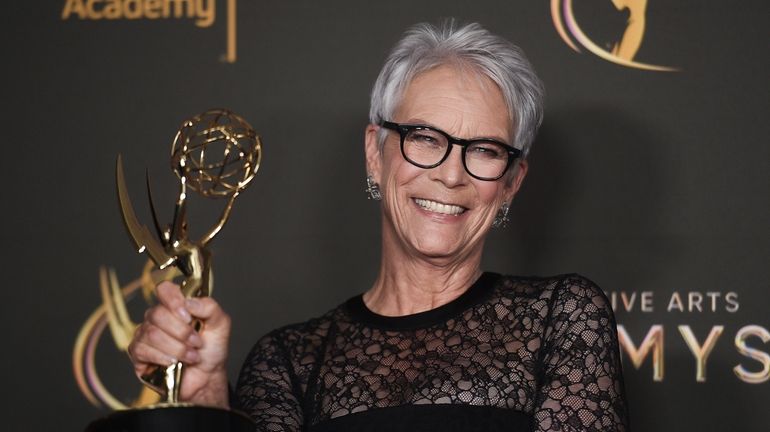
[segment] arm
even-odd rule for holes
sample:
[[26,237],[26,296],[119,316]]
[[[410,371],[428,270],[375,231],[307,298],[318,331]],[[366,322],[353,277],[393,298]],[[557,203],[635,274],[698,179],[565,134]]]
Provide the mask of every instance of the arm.
[[627,412],[615,320],[608,300],[601,290],[590,281],[579,276],[567,276],[554,292],[549,313],[549,322],[544,331],[544,341],[540,381],[534,417],[536,431],[626,431],[628,427]]
[[293,432],[301,430],[303,423],[303,413],[301,405],[302,392],[295,374],[290,357],[284,343],[286,336],[278,329],[260,339],[248,355],[240,374],[236,391],[238,402],[238,408],[250,416],[258,424],[257,431]]

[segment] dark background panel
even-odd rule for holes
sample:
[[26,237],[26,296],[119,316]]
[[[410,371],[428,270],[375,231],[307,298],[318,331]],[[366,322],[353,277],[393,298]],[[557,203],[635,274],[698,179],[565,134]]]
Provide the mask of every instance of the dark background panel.
[[[238,59],[233,65],[220,60],[226,49],[226,0],[218,1],[214,25],[200,29],[189,19],[61,20],[65,0],[9,3],[2,17],[4,151],[2,233],[6,294],[0,315],[6,332],[1,368],[13,401],[5,420],[9,430],[78,430],[107,409],[92,407],[76,387],[70,362],[75,336],[99,302],[97,271],[100,265],[113,265],[124,284],[138,276],[145,258],[134,254],[120,222],[114,187],[115,156],[123,153],[130,191],[138,212],[149,223],[144,187],[144,169],[150,171],[161,216],[169,219],[176,185],[166,158],[176,129],[185,118],[212,107],[227,107],[245,116],[260,133],[265,143],[263,165],[252,186],[238,199],[232,219],[213,244],[217,298],[234,318],[230,371],[233,378],[253,341],[272,328],[316,316],[369,287],[379,266],[379,222],[377,205],[364,197],[363,138],[370,89],[390,47],[410,24],[453,16],[464,22],[475,21],[521,45],[547,86],[546,119],[530,156],[530,175],[514,203],[510,227],[490,234],[484,263],[488,270],[520,274],[584,273],[611,294],[652,292],[653,311],[615,309],[617,318],[638,345],[652,325],[664,326],[665,378],[655,383],[649,356],[637,371],[624,355],[626,381],[634,430],[763,430],[767,422],[760,410],[770,402],[768,383],[746,384],[732,370],[738,363],[755,372],[764,365],[737,352],[734,338],[748,324],[768,329],[769,175],[766,2],[648,2],[646,34],[635,60],[678,67],[675,73],[648,72],[615,65],[586,52],[573,52],[555,32],[548,2],[514,1],[393,1],[389,2],[238,0]],[[627,17],[607,2],[574,0],[576,19],[598,45],[617,39]],[[117,352],[106,332],[96,354],[104,384],[126,403],[139,392],[124,354]],[[670,296],[694,292],[737,293],[739,310],[729,312],[722,301],[714,311],[666,311]],[[725,326],[708,360],[706,382],[695,382],[695,359],[676,328],[689,324],[701,344],[713,326]],[[221,202],[193,202],[192,231],[205,231]],[[747,344],[769,354],[770,345],[754,337]],[[144,304],[137,299],[130,304],[137,320]]]

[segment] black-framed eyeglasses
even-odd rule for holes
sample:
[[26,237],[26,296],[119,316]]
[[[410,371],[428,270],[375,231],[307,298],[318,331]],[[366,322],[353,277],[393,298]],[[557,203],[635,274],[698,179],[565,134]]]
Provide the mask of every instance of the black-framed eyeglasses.
[[453,145],[459,145],[462,149],[462,163],[467,173],[477,179],[487,181],[497,180],[503,176],[513,161],[521,155],[522,151],[500,141],[490,138],[464,139],[454,137],[439,129],[425,125],[413,124],[400,124],[383,120],[381,126],[399,133],[401,151],[404,158],[413,165],[426,169],[435,168],[444,162],[451,152]]

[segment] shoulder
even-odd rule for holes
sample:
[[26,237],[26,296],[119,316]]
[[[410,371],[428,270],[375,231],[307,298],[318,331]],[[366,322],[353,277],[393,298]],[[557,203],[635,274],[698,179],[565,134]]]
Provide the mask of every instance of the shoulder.
[[604,348],[616,351],[616,323],[611,304],[604,292],[594,281],[582,275],[571,273],[536,279],[540,288],[538,296],[541,301],[539,312],[543,324],[542,328],[546,352],[560,352],[566,349],[587,351]]
[[554,292],[554,298],[553,302],[554,308],[560,308],[562,313],[572,313],[578,311],[585,313],[590,312],[601,312],[605,314],[612,315],[611,304],[604,292],[595,282],[584,276],[577,274],[568,274],[558,276],[559,281]]
[[589,299],[600,302],[609,303],[602,289],[590,279],[577,273],[571,273],[551,276],[526,276],[500,275],[498,286],[502,293],[510,295],[528,295],[546,299],[555,299],[570,300]]
[[510,299],[516,303],[526,302],[544,319],[549,320],[555,317],[563,319],[578,319],[585,313],[604,315],[614,321],[611,304],[604,292],[596,283],[587,277],[576,273],[571,273],[551,276],[518,276],[506,275],[500,276],[497,288],[501,297]]
[[282,326],[275,329],[260,337],[252,348],[252,354],[259,352],[278,352],[289,357],[294,358],[303,351],[313,351],[323,344],[328,335],[333,323],[342,319],[345,312],[342,304],[320,316],[304,321]]

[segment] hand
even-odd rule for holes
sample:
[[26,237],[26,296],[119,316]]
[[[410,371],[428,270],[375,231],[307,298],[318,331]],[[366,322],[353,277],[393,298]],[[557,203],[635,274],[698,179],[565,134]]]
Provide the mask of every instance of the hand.
[[[231,321],[229,317],[214,300],[209,297],[186,299],[182,294],[179,286],[170,282],[161,282],[156,289],[158,304],[146,311],[144,321],[138,327],[128,348],[128,353],[138,377],[158,366],[165,367],[181,360],[184,364],[182,383],[179,394],[180,400],[208,406],[228,407],[228,386],[226,368]],[[193,319],[201,320],[202,326],[200,332],[196,332],[191,325]]]

